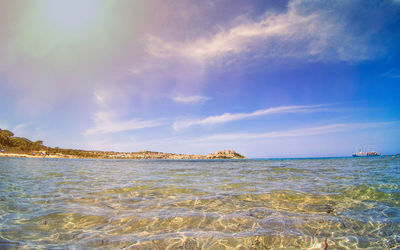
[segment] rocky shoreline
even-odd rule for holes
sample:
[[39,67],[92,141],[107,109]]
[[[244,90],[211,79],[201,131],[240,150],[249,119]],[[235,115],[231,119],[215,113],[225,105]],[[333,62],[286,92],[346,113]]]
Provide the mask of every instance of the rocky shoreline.
[[130,152],[132,153],[124,152],[111,152],[97,151],[90,157],[85,156],[85,157],[60,153],[49,153],[45,151],[37,151],[30,153],[5,153],[7,152],[0,153],[0,157],[10,157],[33,158],[65,158],[88,159],[169,159],[176,160],[185,159],[189,160],[202,159],[246,159],[246,157],[238,153],[233,150],[221,150],[214,153],[204,155],[186,154],[181,154],[167,153],[148,151]]
[[225,150],[217,151],[214,153],[203,155],[166,153],[149,151],[129,152],[97,151],[93,150],[65,149],[57,147],[50,147],[43,145],[43,141],[39,140],[37,141],[32,141],[26,138],[14,136],[14,133],[8,130],[0,129],[0,157],[13,157],[36,158],[66,158],[89,159],[245,159],[246,157],[232,150]]

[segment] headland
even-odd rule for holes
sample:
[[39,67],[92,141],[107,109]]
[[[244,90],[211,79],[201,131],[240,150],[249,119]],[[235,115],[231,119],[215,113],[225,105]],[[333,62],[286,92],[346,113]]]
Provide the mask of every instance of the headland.
[[127,152],[102,151],[94,150],[66,149],[55,147],[50,147],[43,145],[43,141],[32,141],[23,137],[15,137],[11,131],[0,129],[0,157],[14,157],[37,158],[78,158],[101,159],[245,159],[246,157],[232,150],[222,150],[204,155],[198,154],[186,154],[168,153],[149,151]]

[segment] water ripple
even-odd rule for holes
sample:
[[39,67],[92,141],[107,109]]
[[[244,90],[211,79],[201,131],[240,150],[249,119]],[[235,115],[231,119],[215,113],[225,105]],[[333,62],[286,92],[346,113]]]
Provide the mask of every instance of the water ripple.
[[358,248],[391,248],[400,247],[400,161],[396,159],[321,159],[214,161],[164,161],[48,159],[28,159],[2,158],[0,164],[0,248],[94,248],[107,249],[112,248],[133,249],[216,249],[319,248],[331,247],[339,249]]

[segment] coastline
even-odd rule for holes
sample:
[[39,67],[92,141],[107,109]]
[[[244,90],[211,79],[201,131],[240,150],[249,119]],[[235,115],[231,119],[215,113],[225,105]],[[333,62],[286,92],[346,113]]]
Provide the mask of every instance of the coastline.
[[128,152],[100,151],[92,150],[69,149],[65,149],[57,147],[50,147],[43,145],[43,141],[39,140],[35,142],[23,137],[16,137],[12,131],[0,129],[0,157],[38,158],[64,158],[87,159],[246,159],[246,157],[232,150],[222,150],[212,153],[204,155],[196,154],[183,154],[167,153],[150,151]]
[[0,153],[0,157],[4,157],[5,158],[9,157],[24,158],[78,158],[76,159],[82,158],[82,159],[87,157],[81,157],[66,155],[62,156],[58,155],[34,155],[30,154],[14,153]]
[[41,151],[42,152],[22,153],[12,153],[0,152],[0,157],[6,157],[29,158],[38,158],[71,159],[166,159],[177,160],[181,159],[186,160],[195,160],[218,159],[248,159],[244,156],[239,154],[233,150],[221,150],[211,154],[202,155],[186,154],[181,154],[167,153],[147,151],[143,151],[128,153],[115,152],[103,154],[100,154],[95,157],[81,156],[58,153],[53,154]]

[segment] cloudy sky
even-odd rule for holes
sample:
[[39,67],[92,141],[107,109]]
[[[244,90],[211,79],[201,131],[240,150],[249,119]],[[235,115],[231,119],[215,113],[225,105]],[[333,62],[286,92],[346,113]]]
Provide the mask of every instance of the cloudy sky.
[[344,156],[351,155],[357,146],[371,145],[381,153],[400,153],[400,0],[381,1],[357,0],[351,1],[329,0],[253,1],[207,0],[203,1],[163,0],[136,1],[88,0],[48,0],[16,1],[0,0],[0,128],[13,130],[17,136],[44,140],[46,145],[70,148],[129,151],[150,150],[154,151],[204,154],[223,149],[233,149],[249,157],[281,157]]

